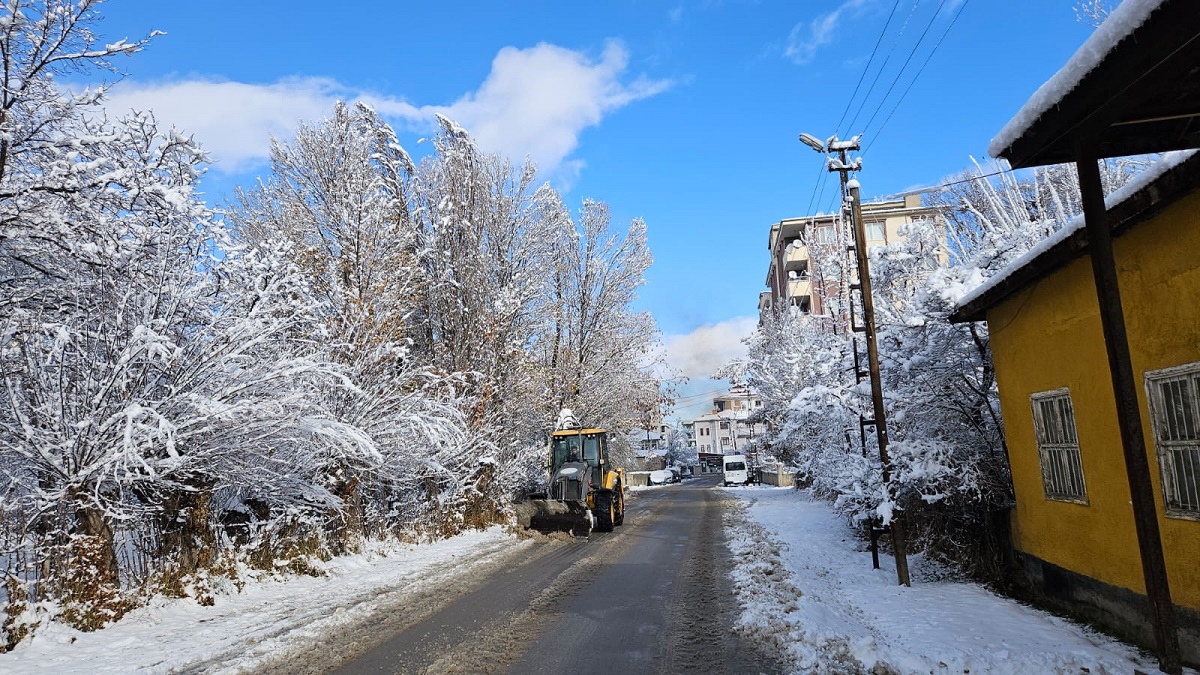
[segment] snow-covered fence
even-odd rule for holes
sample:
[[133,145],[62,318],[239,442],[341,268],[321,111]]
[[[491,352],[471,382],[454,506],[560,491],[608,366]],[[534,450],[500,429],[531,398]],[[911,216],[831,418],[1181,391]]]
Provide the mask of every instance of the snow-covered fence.
[[762,467],[758,469],[759,473],[759,482],[765,485],[769,485],[779,487],[793,487],[795,484],[796,472],[781,465],[774,467]]
[[631,471],[626,473],[627,487],[644,487],[649,485],[650,471]]

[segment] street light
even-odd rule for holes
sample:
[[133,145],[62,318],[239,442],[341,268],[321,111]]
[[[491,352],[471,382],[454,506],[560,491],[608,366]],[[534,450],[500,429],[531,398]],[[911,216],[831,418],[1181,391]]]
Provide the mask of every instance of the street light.
[[799,139],[800,141],[811,148],[815,151],[821,153],[826,153],[826,146],[821,140],[807,133],[799,133]]

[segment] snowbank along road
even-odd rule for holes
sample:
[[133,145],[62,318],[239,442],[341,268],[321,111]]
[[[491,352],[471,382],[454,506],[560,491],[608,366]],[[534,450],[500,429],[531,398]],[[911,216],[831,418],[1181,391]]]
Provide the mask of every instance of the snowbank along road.
[[369,622],[345,628],[311,650],[272,665],[275,673],[524,673],[774,673],[780,669],[737,635],[732,627],[740,610],[725,571],[729,568],[722,527],[723,496],[708,478],[630,495],[626,524],[610,534],[593,534],[590,540],[538,536],[534,546],[522,547],[511,556],[472,569],[466,574],[376,614]]

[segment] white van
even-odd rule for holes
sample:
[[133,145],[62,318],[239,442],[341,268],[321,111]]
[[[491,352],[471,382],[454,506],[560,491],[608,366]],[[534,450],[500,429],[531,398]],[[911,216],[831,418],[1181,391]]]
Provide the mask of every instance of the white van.
[[732,484],[748,484],[749,478],[745,456],[740,454],[734,454],[723,456],[723,475],[724,485],[728,486]]

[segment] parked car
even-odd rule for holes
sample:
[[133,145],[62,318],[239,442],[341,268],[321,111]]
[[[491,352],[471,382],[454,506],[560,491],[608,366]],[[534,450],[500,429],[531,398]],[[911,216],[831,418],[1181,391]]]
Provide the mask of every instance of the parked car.
[[664,485],[672,482],[672,472],[665,469],[662,469],[649,472],[648,480],[650,485]]

